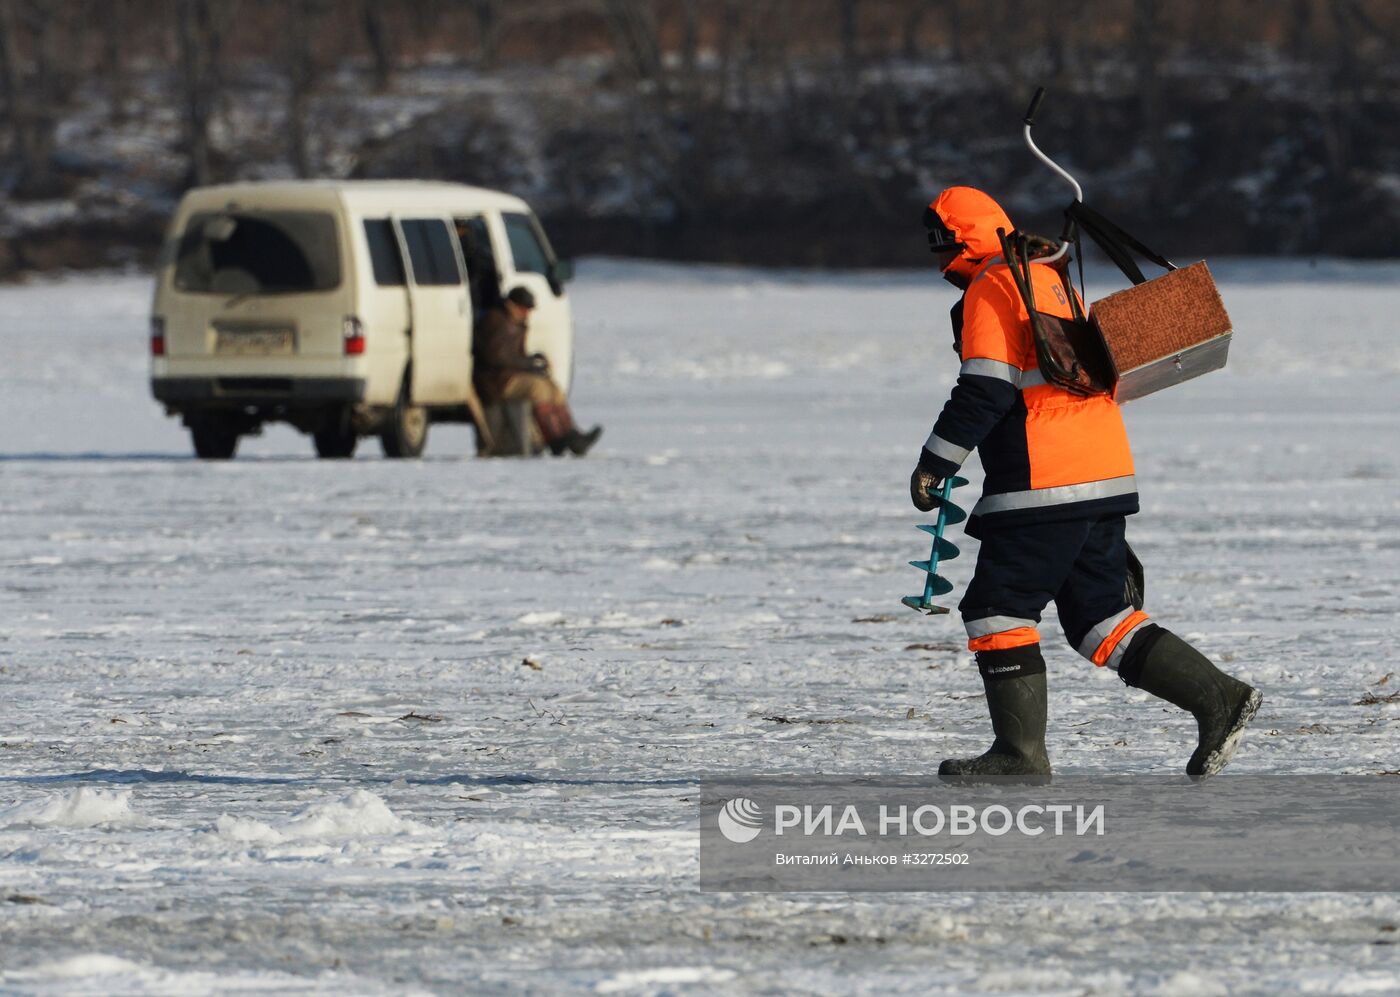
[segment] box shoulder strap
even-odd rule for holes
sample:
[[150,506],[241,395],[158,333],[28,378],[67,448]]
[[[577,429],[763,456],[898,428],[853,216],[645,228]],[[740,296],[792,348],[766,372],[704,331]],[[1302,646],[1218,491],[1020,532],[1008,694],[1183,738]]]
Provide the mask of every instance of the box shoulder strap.
[[[1028,237],[1015,229],[1010,233],[997,229],[1005,261],[1027,312],[1039,369],[1048,382],[1074,394],[1084,396],[1102,393],[1105,389],[1095,383],[1093,376],[1083,366],[1074,350],[1074,344],[1064,335],[1067,327],[1080,326],[1087,329],[1089,324],[1081,318],[1062,319],[1041,313],[1036,305],[1031,268],[1033,260]],[[1052,322],[1058,328],[1059,336],[1053,335]]]
[[1147,246],[1120,226],[1080,201],[1075,201],[1066,210],[1066,217],[1094,240],[1104,252],[1134,285],[1143,284],[1147,279],[1134,259],[1135,254],[1169,271],[1177,269],[1175,265],[1159,253]]

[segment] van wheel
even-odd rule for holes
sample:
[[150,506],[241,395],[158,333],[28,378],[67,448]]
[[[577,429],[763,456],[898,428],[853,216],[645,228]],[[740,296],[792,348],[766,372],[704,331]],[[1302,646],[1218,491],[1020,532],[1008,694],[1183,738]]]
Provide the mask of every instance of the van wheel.
[[230,460],[236,452],[239,434],[231,427],[216,420],[201,420],[190,425],[190,431],[194,449],[198,458],[208,460]]
[[425,448],[429,425],[428,414],[425,408],[411,404],[408,395],[408,384],[404,383],[388,422],[381,434],[381,443],[385,456],[391,458],[415,458],[420,456]]
[[358,437],[354,430],[346,426],[338,425],[331,428],[320,430],[313,434],[313,439],[317,456],[324,459],[343,459],[352,457],[357,445]]

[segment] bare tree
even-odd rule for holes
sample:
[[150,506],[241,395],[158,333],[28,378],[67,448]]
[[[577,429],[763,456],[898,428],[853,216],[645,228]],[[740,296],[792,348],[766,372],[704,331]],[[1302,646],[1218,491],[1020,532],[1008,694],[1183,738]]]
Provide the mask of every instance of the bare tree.
[[901,50],[904,57],[910,59],[917,57],[920,50],[920,34],[925,18],[930,12],[931,0],[910,0],[901,27]]
[[313,41],[318,12],[318,0],[290,0],[289,9],[287,74],[289,87],[287,112],[289,156],[294,173],[299,177],[311,177],[314,173],[308,141],[309,107],[318,76]]
[[839,29],[843,63],[847,69],[855,69],[861,57],[860,38],[860,0],[837,0]]
[[[967,48],[962,6],[959,0],[942,0],[938,2],[939,12],[939,19],[944,26],[943,35],[947,37],[950,57],[957,62],[963,62],[967,54]],[[936,0],[926,0],[930,5]]]
[[[219,62],[221,55],[224,18],[231,12],[231,0],[174,0],[183,102],[183,148],[188,159],[187,184],[196,186],[210,184],[214,178],[210,129],[219,87]],[[215,10],[215,3],[223,4],[223,10]]]
[[21,196],[47,197],[57,194],[53,158],[59,115],[71,99],[76,77],[71,62],[63,50],[64,10],[56,3],[17,3],[13,0],[0,0],[0,82],[11,139],[11,156],[18,168],[13,192]]
[[1158,32],[1158,0],[1133,0],[1132,49],[1138,95],[1140,130],[1145,140],[1151,166],[1148,181],[1149,189],[1156,193],[1163,149],[1160,116],[1160,90],[1158,74],[1159,47],[1161,43]]
[[1332,37],[1331,51],[1327,53],[1332,104],[1324,118],[1323,133],[1329,167],[1340,180],[1350,171],[1355,154],[1356,132],[1358,127],[1365,85],[1370,74],[1365,41],[1383,41],[1384,37],[1361,5],[1353,0],[1331,0],[1326,6],[1331,21]]
[[389,90],[395,68],[395,50],[385,14],[385,0],[360,0],[361,23],[365,39],[369,47],[373,64],[375,87],[380,93]]
[[700,15],[699,0],[681,0],[682,23],[681,44],[681,55],[682,69],[688,85],[693,83],[698,67],[699,32]]
[[770,0],[770,6],[764,19],[770,26],[763,46],[771,55],[771,62],[781,83],[784,101],[790,106],[797,100],[798,87],[797,74],[797,62],[791,51],[794,38],[794,12],[795,0]]
[[1043,5],[1041,9],[1043,38],[1045,38],[1048,60],[1048,72],[1050,80],[1056,85],[1056,90],[1073,72],[1073,38],[1077,30],[1077,25],[1067,19],[1062,9],[1052,5]]
[[721,101],[728,97],[732,80],[734,55],[739,42],[742,17],[741,0],[722,0],[721,19],[718,44],[719,70],[719,90]]
[[99,74],[107,90],[109,119],[116,124],[126,120],[126,104],[133,92],[127,64],[129,43],[130,9],[129,0],[89,0],[94,15],[92,23],[98,26],[101,39]]
[[620,62],[626,66],[632,76],[639,80],[661,82],[662,70],[661,48],[657,23],[648,4],[643,0],[604,0],[604,12]]
[[481,64],[485,67],[490,68],[495,66],[499,57],[499,46],[501,26],[501,0],[470,0],[471,8],[476,24],[478,36],[478,51]]
[[13,0],[0,0],[0,90],[3,94],[6,123],[8,127],[12,155],[22,162],[25,156],[25,111],[21,105],[20,96],[24,89],[24,68],[21,63],[18,21],[15,12]]

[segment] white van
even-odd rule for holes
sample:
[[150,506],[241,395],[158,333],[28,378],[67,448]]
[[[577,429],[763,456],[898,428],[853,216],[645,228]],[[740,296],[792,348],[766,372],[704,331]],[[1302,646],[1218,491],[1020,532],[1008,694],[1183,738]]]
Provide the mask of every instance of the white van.
[[265,422],[285,421],[312,436],[320,457],[350,457],[361,435],[379,434],[386,457],[415,457],[422,454],[430,422],[473,422],[481,450],[490,452],[489,429],[472,384],[473,320],[515,285],[530,288],[538,305],[531,316],[528,349],[548,356],[553,376],[567,392],[572,378],[573,327],[565,286],[573,267],[556,257],[542,228],[525,202],[505,193],[449,183],[386,181],[301,181],[230,184],[190,190],[176,210],[160,257],[151,323],[152,391],[170,414],[182,417],[201,458],[232,458],[240,435],[258,433]]

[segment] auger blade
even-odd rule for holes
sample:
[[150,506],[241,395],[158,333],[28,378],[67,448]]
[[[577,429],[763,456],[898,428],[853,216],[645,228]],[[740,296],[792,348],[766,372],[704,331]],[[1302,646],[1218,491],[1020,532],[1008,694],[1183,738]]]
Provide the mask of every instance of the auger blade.
[[902,598],[902,603],[912,609],[930,615],[939,615],[948,614],[951,610],[947,607],[941,607],[925,601],[922,596],[911,596]]
[[936,544],[936,555],[940,561],[953,559],[959,556],[960,550],[956,545],[944,538],[937,536],[935,527],[919,526],[920,529],[935,536]]
[[[948,580],[930,573],[926,585],[931,594],[940,595],[952,591],[953,585]],[[910,562],[911,565],[928,573],[927,562]]]
[[930,615],[943,615],[951,612],[950,608],[934,605],[932,600],[935,595],[945,595],[955,588],[951,582],[937,575],[937,568],[943,562],[957,557],[960,553],[959,548],[941,535],[948,525],[964,521],[967,517],[966,511],[950,501],[952,489],[969,484],[967,479],[956,476],[945,480],[935,498],[940,520],[937,525],[919,525],[918,529],[934,537],[929,559],[924,561],[910,561],[909,564],[925,573],[925,589],[923,595],[905,597],[901,600],[903,604],[916,611]]
[[[935,505],[935,511],[941,507],[944,511],[945,526],[962,522],[968,517],[964,509],[950,502],[939,500]],[[919,529],[933,534],[936,530],[935,526],[919,525]]]

